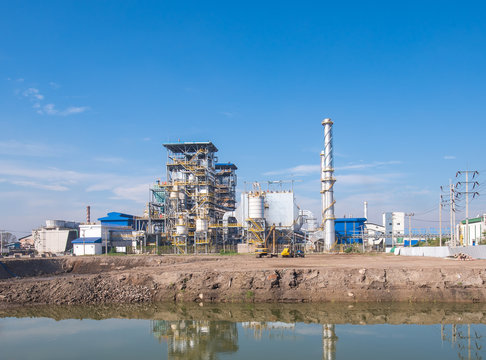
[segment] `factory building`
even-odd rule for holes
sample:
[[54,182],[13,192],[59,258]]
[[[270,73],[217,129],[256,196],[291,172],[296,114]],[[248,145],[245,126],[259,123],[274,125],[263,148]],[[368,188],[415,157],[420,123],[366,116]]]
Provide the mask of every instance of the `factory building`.
[[344,244],[363,243],[363,234],[364,236],[366,218],[335,218],[335,226],[336,242],[339,244]]
[[56,254],[60,254],[71,251],[72,247],[72,241],[79,237],[79,223],[71,221],[59,220],[46,220],[46,225],[32,231],[32,235],[34,240],[34,247],[37,252],[41,254],[47,253]]
[[385,228],[385,236],[386,246],[390,247],[398,243],[403,243],[404,232],[405,228],[405,212],[387,212],[383,214],[383,225]]
[[[474,218],[470,218],[467,225],[466,224],[466,220],[462,220],[459,226],[459,237],[461,245],[466,246],[472,246],[480,244],[482,240],[486,239],[486,214],[481,215]],[[466,239],[466,225],[467,227],[468,225],[467,237]]]
[[72,241],[73,247],[73,254],[77,256],[88,255],[98,255],[102,254],[102,237],[88,237],[86,238],[79,238]]

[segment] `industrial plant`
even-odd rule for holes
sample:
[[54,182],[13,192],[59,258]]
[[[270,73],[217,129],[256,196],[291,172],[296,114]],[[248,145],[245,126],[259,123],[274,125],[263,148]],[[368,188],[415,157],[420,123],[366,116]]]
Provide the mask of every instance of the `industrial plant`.
[[[167,153],[166,179],[157,179],[148,190],[150,199],[143,215],[138,216],[117,212],[112,212],[92,223],[88,205],[85,223],[61,220],[47,220],[45,225],[32,231],[32,235],[21,239],[24,248],[28,247],[40,254],[58,254],[93,255],[111,252],[131,253],[200,254],[221,252],[256,253],[258,257],[269,256],[292,256],[312,252],[327,252],[342,251],[350,247],[364,251],[391,251],[395,247],[411,247],[436,237],[437,234],[413,234],[410,223],[413,213],[395,212],[384,212],[382,225],[368,222],[368,202],[364,201],[363,216],[336,218],[335,211],[334,187],[335,183],[333,152],[333,121],[328,118],[322,120],[324,142],[320,157],[320,170],[321,224],[310,210],[301,208],[296,200],[293,181],[277,180],[247,184],[237,193],[237,165],[231,162],[220,161],[219,150],[213,142],[175,142],[162,144]],[[440,246],[444,235],[450,245],[455,245],[455,239],[460,239],[460,245],[477,245],[482,241],[486,227],[486,214],[460,223],[453,229],[452,219],[450,234],[439,232]],[[405,225],[407,215],[409,222],[408,232]]]

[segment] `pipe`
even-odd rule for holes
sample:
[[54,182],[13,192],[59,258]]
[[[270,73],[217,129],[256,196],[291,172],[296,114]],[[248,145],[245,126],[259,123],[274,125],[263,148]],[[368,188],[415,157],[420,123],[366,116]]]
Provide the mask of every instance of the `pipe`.
[[90,221],[90,206],[87,206],[86,210],[87,209],[86,221],[89,225]]

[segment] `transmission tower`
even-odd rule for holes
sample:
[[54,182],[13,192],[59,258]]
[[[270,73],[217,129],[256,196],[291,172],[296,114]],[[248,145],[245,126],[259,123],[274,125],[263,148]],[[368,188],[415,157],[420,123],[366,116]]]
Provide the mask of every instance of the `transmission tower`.
[[[475,177],[479,175],[479,171],[464,170],[456,172],[456,178],[462,177],[464,174],[465,178],[465,181],[458,181],[456,184],[456,188],[462,188],[463,185],[465,185],[465,191],[458,191],[456,192],[458,196],[465,196],[466,210],[465,236],[464,237],[466,245],[469,245],[469,196],[472,195],[474,200],[474,197],[479,196],[479,192],[473,190],[480,185],[478,181],[474,181]],[[469,190],[469,185],[473,184],[472,185],[472,191]],[[472,178],[473,179],[469,180],[469,175],[472,174]]]

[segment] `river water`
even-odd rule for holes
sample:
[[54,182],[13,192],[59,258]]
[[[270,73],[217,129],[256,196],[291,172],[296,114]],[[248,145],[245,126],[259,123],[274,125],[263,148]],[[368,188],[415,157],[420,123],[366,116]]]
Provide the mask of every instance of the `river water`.
[[461,305],[359,304],[264,304],[196,305],[157,304],[148,306],[93,306],[87,307],[51,306],[14,308],[0,311],[0,359],[260,359],[482,359],[486,359],[486,306],[477,304]]

